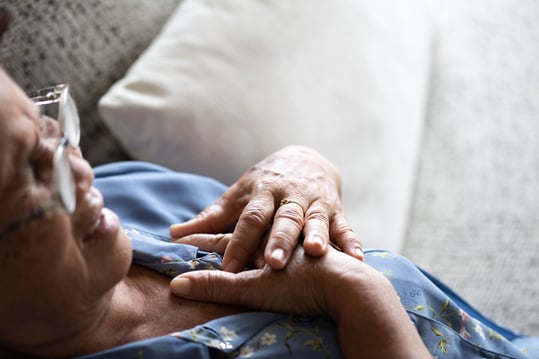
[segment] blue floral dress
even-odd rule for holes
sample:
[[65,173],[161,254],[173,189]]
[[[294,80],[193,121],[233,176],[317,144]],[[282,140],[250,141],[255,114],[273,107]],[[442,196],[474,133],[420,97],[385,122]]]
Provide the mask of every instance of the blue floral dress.
[[[170,243],[167,236],[169,224],[190,218],[216,199],[224,189],[223,185],[203,177],[175,173],[161,167],[137,162],[131,162],[96,167],[96,186],[103,192],[108,206],[120,215],[133,246],[133,262],[172,277],[191,270],[220,270],[222,257],[215,253],[206,253],[192,246]],[[315,358],[341,358],[334,324],[322,318],[263,312],[251,312],[217,319],[186,330],[121,346],[83,357],[86,358]],[[382,273],[391,281],[412,321],[433,358],[539,358],[539,339],[519,335],[490,321],[444,285],[400,255],[380,250],[367,250],[365,261]]]

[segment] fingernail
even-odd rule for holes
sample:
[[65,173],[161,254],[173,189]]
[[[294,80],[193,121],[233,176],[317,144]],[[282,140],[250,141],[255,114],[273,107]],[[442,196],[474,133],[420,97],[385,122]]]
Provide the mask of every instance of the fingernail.
[[279,263],[283,263],[285,259],[285,253],[283,249],[279,248],[276,248],[272,253],[272,258],[279,262]]
[[356,257],[362,260],[363,260],[364,256],[364,254],[361,248],[356,248],[354,251]]
[[189,295],[191,292],[191,283],[189,279],[185,278],[176,278],[171,281],[171,289],[174,294],[179,295]]

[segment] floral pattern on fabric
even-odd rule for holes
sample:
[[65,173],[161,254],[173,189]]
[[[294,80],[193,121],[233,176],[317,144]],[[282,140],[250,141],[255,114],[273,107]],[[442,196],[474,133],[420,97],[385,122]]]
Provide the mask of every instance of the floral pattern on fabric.
[[397,292],[403,305],[413,322],[427,348],[435,358],[524,358],[537,357],[539,351],[532,357],[530,350],[522,350],[509,340],[519,337],[514,333],[496,325],[487,319],[449,290],[445,291],[435,285],[420,269],[407,259],[399,255],[383,251],[370,251],[367,255],[366,262],[376,268],[388,278]]
[[169,242],[168,238],[162,237],[131,228],[123,228],[131,241],[133,249],[133,262],[152,269],[170,277],[174,277],[182,273],[195,270],[221,270],[222,260],[221,256],[215,253],[208,253],[201,251],[196,247],[188,245]]
[[[189,357],[195,359],[230,358],[341,358],[335,325],[321,318],[292,316],[283,314],[260,312],[251,312],[220,318],[181,332],[129,344],[85,357],[94,359],[143,358]],[[404,257],[385,251],[365,251],[365,261],[382,273],[390,280],[410,318],[432,356],[437,359],[491,359],[496,358],[539,359],[539,338],[520,336],[495,324],[483,316],[435,278],[424,272]],[[165,238],[127,228],[128,235],[132,242],[134,259],[137,264],[143,265],[172,277],[178,274],[193,270],[221,268],[221,258],[218,254],[201,252],[195,247],[170,242]]]
[[226,353],[228,358],[271,358],[280,357],[303,358],[340,358],[341,356],[335,331],[334,325],[323,319],[310,317],[293,316],[282,314],[255,312],[257,313],[247,313],[219,319],[185,331],[171,334],[179,338],[191,340],[219,350]]

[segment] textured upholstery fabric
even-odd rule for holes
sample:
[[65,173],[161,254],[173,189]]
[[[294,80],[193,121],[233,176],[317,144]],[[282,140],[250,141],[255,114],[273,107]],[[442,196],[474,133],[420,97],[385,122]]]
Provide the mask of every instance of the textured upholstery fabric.
[[133,61],[147,46],[153,39],[180,0],[161,0],[157,1],[129,0],[98,1],[94,0],[57,0],[41,1],[25,0],[9,1],[1,0],[0,5],[8,7],[14,18],[12,25],[1,41],[0,63],[22,88],[29,91],[55,83],[66,82],[70,84],[81,115],[82,136],[81,145],[86,157],[93,164],[97,164],[126,158],[124,152],[97,115],[96,106],[97,101],[113,82],[120,78]]
[[539,2],[532,0],[519,1],[518,5],[508,0],[457,1],[439,2],[436,12],[436,40],[431,87],[418,175],[404,254],[443,280],[488,315],[501,323],[528,334],[539,335],[539,68],[537,64],[539,56]]

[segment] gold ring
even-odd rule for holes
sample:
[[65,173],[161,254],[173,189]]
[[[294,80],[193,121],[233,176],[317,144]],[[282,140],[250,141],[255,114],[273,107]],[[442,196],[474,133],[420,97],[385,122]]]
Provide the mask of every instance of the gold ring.
[[300,203],[296,201],[288,199],[282,199],[279,204],[279,207],[284,206],[282,205],[290,204],[292,203],[297,205],[301,208],[303,213],[305,214],[306,211]]

